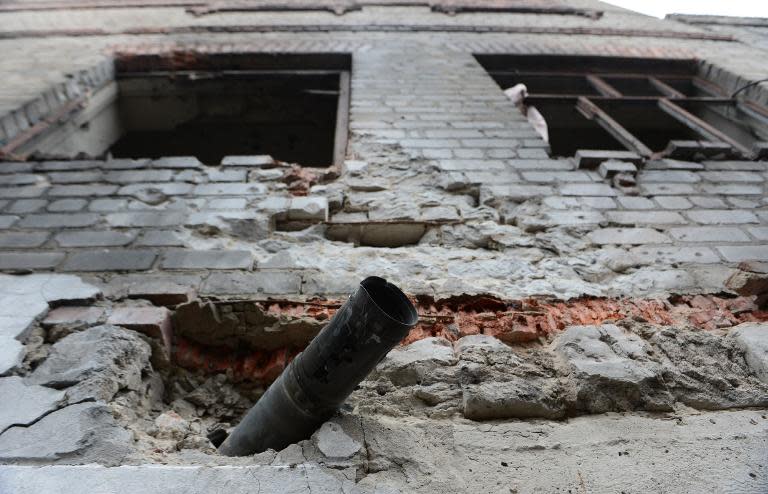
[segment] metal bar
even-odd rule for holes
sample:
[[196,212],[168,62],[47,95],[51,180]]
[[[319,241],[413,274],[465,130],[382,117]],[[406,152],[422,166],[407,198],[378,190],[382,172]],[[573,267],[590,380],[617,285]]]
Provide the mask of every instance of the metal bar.
[[657,104],[661,110],[685,125],[706,139],[713,141],[722,141],[732,146],[733,148],[746,157],[753,157],[752,151],[708,123],[679,106],[675,103],[667,99],[660,99]]
[[602,77],[590,74],[586,75],[586,79],[595,90],[599,92],[602,96],[615,97],[621,97],[622,93],[605,81]]
[[649,77],[648,80],[651,85],[665,96],[671,98],[685,98],[685,95],[671,86],[655,77]]
[[[622,102],[646,102],[653,103],[665,97],[661,96],[629,96],[613,97],[603,96],[567,94],[541,94],[537,93],[526,96],[526,101],[540,101],[544,102],[549,101],[569,101],[576,100],[580,97],[587,97],[593,101],[604,101],[609,102],[613,101]],[[729,98],[701,97],[682,97],[680,98],[665,98],[671,101],[692,102],[714,104],[732,104],[733,100]]]
[[333,165],[341,167],[346,156],[348,140],[349,115],[350,103],[350,72],[344,71],[339,74],[339,92],[337,102],[337,109],[335,135],[333,157]]
[[[601,72],[597,72],[575,71],[571,72],[563,71],[536,71],[526,70],[522,71],[516,70],[489,70],[488,73],[492,76],[536,76],[559,77],[567,77],[586,76],[590,74],[597,75],[601,77],[632,79],[645,79],[649,77],[648,73]],[[666,79],[689,80],[694,76],[688,75],[684,75],[669,73],[654,73],[654,77],[660,77]]]
[[164,70],[157,70],[142,72],[121,72],[117,74],[117,79],[158,77],[162,78],[172,76],[176,78],[206,79],[227,78],[243,78],[273,76],[283,76],[287,77],[298,76],[328,76],[337,75],[343,71],[335,70],[294,70],[290,69],[284,70],[182,70],[178,71]]
[[576,108],[586,119],[593,120],[615,138],[630,151],[633,151],[645,157],[649,157],[653,154],[652,150],[620,124],[587,98],[582,96],[578,98]]
[[750,101],[742,100],[736,103],[737,107],[742,111],[748,114],[754,118],[758,119],[764,124],[768,124],[768,108],[754,103]]
[[730,95],[718,85],[700,77],[694,76],[691,81],[695,87],[703,91],[715,96],[730,97]]

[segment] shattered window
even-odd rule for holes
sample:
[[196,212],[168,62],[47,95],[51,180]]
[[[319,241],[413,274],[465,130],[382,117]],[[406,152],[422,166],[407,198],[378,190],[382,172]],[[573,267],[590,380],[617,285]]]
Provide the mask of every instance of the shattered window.
[[477,59],[549,144],[554,156],[573,156],[578,149],[630,150],[644,157],[690,158],[694,157],[760,159],[768,154],[768,109],[735,94],[730,94],[718,85],[698,75],[698,62],[691,60],[636,59],[610,57],[581,57],[478,55]]
[[15,151],[16,155],[58,159],[89,158],[158,158],[166,156],[192,156],[209,165],[217,165],[225,155],[270,155],[279,160],[309,166],[329,166],[342,160],[346,146],[349,98],[349,57],[345,55],[257,55],[195,58],[186,67],[183,63],[169,64],[150,57],[134,56],[116,61],[116,77],[94,93],[84,96],[77,109]]

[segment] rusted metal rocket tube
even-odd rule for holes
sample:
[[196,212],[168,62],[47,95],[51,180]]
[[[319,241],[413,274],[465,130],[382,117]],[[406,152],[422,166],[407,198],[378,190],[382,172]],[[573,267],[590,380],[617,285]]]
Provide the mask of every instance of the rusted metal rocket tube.
[[405,337],[418,320],[415,307],[396,286],[379,277],[369,277],[362,281],[357,290],[337,312],[329,323],[291,363],[246,415],[218,449],[226,456],[242,456],[258,453],[271,448],[277,450],[309,437],[320,425],[331,417],[355,388],[387,353]]

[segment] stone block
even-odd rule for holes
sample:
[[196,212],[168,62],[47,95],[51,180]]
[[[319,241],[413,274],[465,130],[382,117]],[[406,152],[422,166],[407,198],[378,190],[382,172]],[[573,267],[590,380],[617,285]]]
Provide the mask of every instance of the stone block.
[[116,227],[160,227],[177,226],[184,223],[187,216],[186,212],[178,211],[164,211],[162,212],[131,212],[113,213],[106,216],[107,223],[111,226]]
[[642,157],[633,152],[627,151],[601,150],[578,150],[574,158],[578,168],[587,169],[596,169],[602,162],[611,160],[629,162],[638,165],[642,164]]
[[170,356],[173,333],[171,318],[171,313],[166,307],[114,307],[106,323],[140,332],[154,338],[162,340],[167,355]]
[[204,296],[227,295],[274,295],[297,294],[301,293],[301,276],[296,272],[274,271],[260,271],[256,272],[211,273],[202,286],[200,292]]
[[48,192],[49,197],[75,197],[79,196],[88,197],[106,196],[114,194],[119,187],[115,185],[54,185]]
[[576,184],[566,184],[560,186],[560,194],[564,196],[602,196],[613,197],[618,195],[615,189],[614,189],[609,185],[601,183],[580,183]]
[[764,193],[763,185],[741,184],[737,183],[731,184],[717,184],[705,183],[700,186],[700,190],[705,194],[718,195],[735,195],[739,196],[744,195],[749,195],[762,196]]
[[65,256],[63,252],[3,252],[0,256],[0,270],[9,271],[24,271],[34,269],[52,269],[59,265]]
[[178,247],[182,247],[186,244],[181,238],[179,233],[171,230],[149,230],[144,232],[136,241],[135,245],[146,246],[157,246]]
[[23,198],[37,198],[42,196],[50,187],[43,185],[30,185],[28,186],[0,187],[0,198],[8,199]]
[[62,247],[92,247],[123,246],[129,244],[137,235],[133,232],[103,231],[87,231],[67,231],[57,234],[53,239]]
[[624,173],[633,175],[637,173],[637,166],[632,162],[613,160],[609,160],[599,163],[598,172],[602,178],[611,178],[617,174]]
[[511,185],[485,186],[481,186],[480,191],[480,203],[486,205],[497,204],[501,201],[507,200],[513,202],[523,202],[529,199],[537,197],[544,197],[556,195],[553,187],[540,185]]
[[138,199],[149,204],[163,203],[167,198],[165,196],[187,195],[191,192],[194,186],[192,184],[172,182],[163,182],[159,183],[140,183],[125,185],[121,187],[117,192],[118,195],[124,195],[136,197]]
[[33,185],[39,182],[43,182],[43,177],[39,175],[31,174],[18,173],[16,174],[8,174],[0,175],[0,185]]
[[51,310],[42,321],[42,325],[48,327],[61,324],[70,325],[94,325],[100,322],[105,313],[105,309],[98,307],[64,306]]
[[642,194],[646,196],[673,195],[690,195],[696,193],[696,189],[693,185],[686,183],[643,183],[640,187]]
[[655,199],[658,204],[663,208],[668,209],[683,210],[692,208],[693,204],[686,197],[674,196],[657,196]]
[[205,171],[208,178],[211,182],[243,182],[247,180],[248,170],[240,169],[226,169],[222,170],[214,169],[209,169]]
[[249,251],[221,250],[209,250],[205,251],[187,250],[172,250],[163,254],[161,261],[161,268],[167,269],[251,269],[253,262],[253,254]]
[[328,221],[328,202],[325,197],[311,196],[304,197],[295,197],[291,198],[287,211],[287,219],[301,221]]
[[48,203],[48,201],[44,199],[18,199],[6,210],[7,213],[20,214],[33,213],[44,209]]
[[609,221],[621,225],[644,225],[667,224],[684,224],[688,222],[678,213],[669,211],[660,211],[618,211],[605,213]]
[[710,247],[690,247],[650,245],[645,245],[634,248],[630,251],[634,259],[646,264],[659,264],[666,265],[678,263],[715,264],[722,263],[720,258]]
[[157,255],[156,251],[146,250],[127,250],[117,249],[115,250],[106,250],[80,251],[72,253],[63,265],[61,269],[65,271],[81,271],[85,272],[102,271],[123,271],[146,270],[151,268]]
[[163,169],[161,168],[178,169],[201,169],[205,167],[195,156],[179,156],[177,157],[164,157],[159,159],[153,160],[150,165],[152,168],[156,168]]
[[649,228],[605,228],[593,231],[589,235],[589,239],[594,243],[599,245],[620,244],[638,245],[641,244],[657,244],[670,243],[670,239],[665,235]]
[[103,178],[103,172],[96,170],[90,171],[66,172],[53,172],[48,174],[50,182],[56,184],[85,184],[93,182],[100,182]]
[[632,209],[645,210],[657,208],[654,202],[648,198],[632,196],[621,196],[616,199],[623,208],[628,209]]
[[750,239],[748,235],[740,229],[735,227],[680,227],[670,229],[668,233],[676,240],[687,242],[748,242]]
[[710,209],[708,210],[690,210],[685,213],[687,216],[697,223],[713,225],[726,224],[736,224],[759,223],[757,216],[752,212],[745,210],[720,210]]
[[730,262],[757,261],[768,261],[768,244],[761,244],[759,245],[731,246],[721,246],[717,248],[726,260]]
[[72,212],[81,211],[88,203],[88,201],[84,199],[62,199],[51,202],[47,207],[48,212]]
[[138,299],[146,299],[159,306],[173,306],[187,302],[195,298],[195,289],[187,285],[164,280],[144,280],[130,284],[127,294],[129,298]]
[[368,168],[368,164],[366,161],[354,160],[345,160],[342,167],[342,173],[352,175],[359,175],[364,173]]
[[244,155],[240,156],[226,156],[221,160],[221,165],[227,167],[270,167],[275,166],[275,161],[271,156],[265,155]]
[[101,218],[98,214],[92,213],[74,213],[68,214],[61,213],[57,214],[33,214],[25,216],[18,224],[19,227],[30,228],[71,228],[92,226],[99,222]]
[[145,170],[135,170],[113,171],[108,172],[103,176],[106,182],[117,184],[137,184],[143,182],[169,182],[173,175],[173,171],[166,169],[147,169]]
[[262,195],[266,194],[267,190],[265,184],[255,183],[212,183],[208,184],[201,184],[194,187],[194,195],[206,196],[211,195],[220,195],[243,196]]
[[662,183],[666,184],[671,183],[696,183],[702,180],[697,172],[682,170],[643,170],[638,176],[639,183]]
[[50,234],[47,232],[0,232],[0,248],[11,248],[34,247],[38,247],[45,243]]

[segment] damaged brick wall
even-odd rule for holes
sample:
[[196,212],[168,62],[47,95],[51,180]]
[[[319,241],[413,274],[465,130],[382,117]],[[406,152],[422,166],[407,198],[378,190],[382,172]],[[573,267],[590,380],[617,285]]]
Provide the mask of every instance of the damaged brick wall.
[[[464,296],[436,300],[425,296],[414,297],[420,321],[403,342],[403,346],[425,338],[438,337],[453,341],[465,336],[481,334],[495,337],[510,345],[535,342],[546,343],[550,337],[570,326],[612,324],[628,319],[653,325],[710,331],[732,327],[745,322],[768,322],[768,311],[757,306],[754,297],[719,295],[675,295],[665,299],[646,299],[583,297],[566,301],[550,299],[532,298],[520,300],[504,300],[491,296]],[[174,316],[175,328],[174,362],[182,368],[210,373],[225,373],[237,381],[253,381],[268,385],[323,327],[341,305],[341,300],[314,300],[303,302],[284,300],[261,301],[224,301],[203,303],[195,301],[180,307]]]

